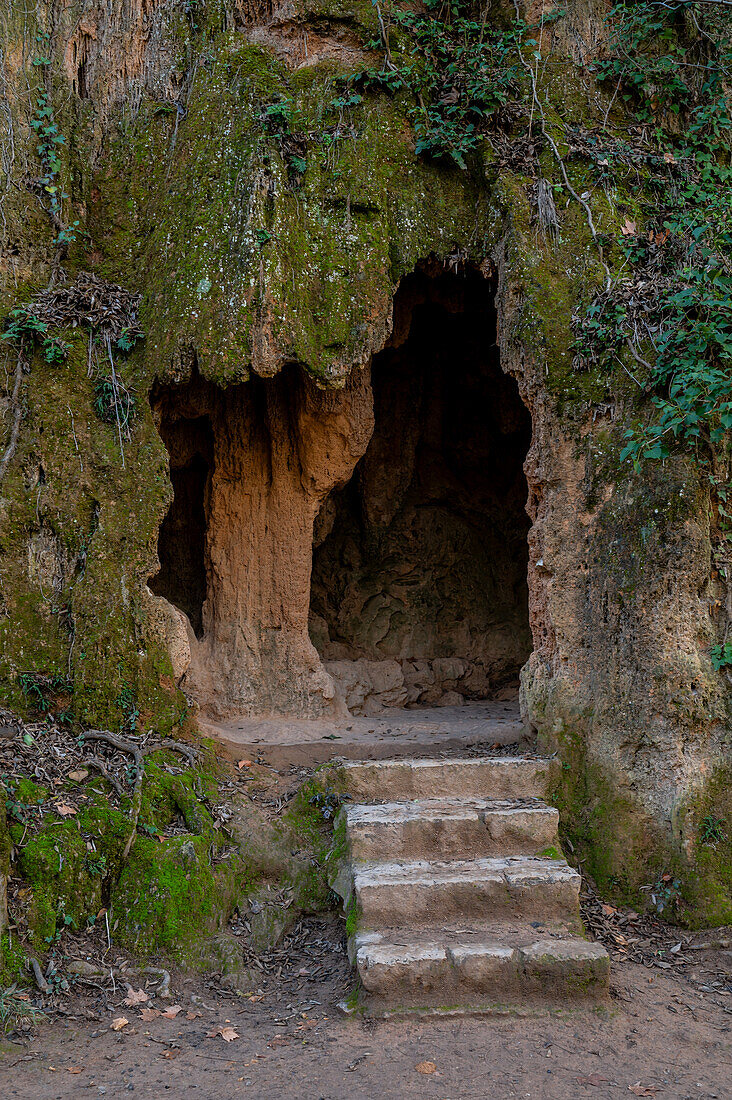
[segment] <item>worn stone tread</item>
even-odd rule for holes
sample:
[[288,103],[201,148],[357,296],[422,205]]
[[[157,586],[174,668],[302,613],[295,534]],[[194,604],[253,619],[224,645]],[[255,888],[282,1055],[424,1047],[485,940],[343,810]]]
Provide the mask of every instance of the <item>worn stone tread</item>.
[[509,798],[543,797],[556,765],[556,761],[538,757],[492,757],[470,758],[459,758],[342,762],[341,771],[345,789],[354,801],[390,801],[450,797],[468,798],[479,797],[496,799]]
[[480,916],[484,919],[520,914],[528,920],[533,918],[565,920],[579,926],[579,874],[564,861],[518,856],[512,857],[450,860],[446,861],[408,860],[357,863],[353,865],[353,890],[361,914],[362,928],[372,928],[381,925],[443,922],[452,918]]
[[471,928],[393,929],[382,932],[361,932],[350,938],[349,952],[364,987],[370,994],[385,1001],[417,998],[421,1004],[449,1003],[455,998],[471,1004],[476,998],[515,1001],[523,996],[557,1000],[567,997],[601,999],[608,993],[609,959],[605,948],[573,934],[566,927],[512,928],[493,924]]
[[349,938],[349,953],[365,993],[367,1011],[383,1015],[412,1012],[501,1014],[508,1011],[543,1011],[601,1000],[608,993],[609,957],[603,947],[583,939],[579,905],[580,874],[559,856],[558,812],[542,800],[556,774],[557,761],[530,755],[525,757],[420,758],[340,763],[341,789],[350,796],[340,811],[338,827],[343,829],[347,856],[332,884],[342,895],[356,930]]
[[402,858],[435,858],[501,855],[532,855],[557,844],[558,812],[538,799],[504,800],[452,797],[370,804],[347,804],[342,811],[351,857],[355,860]]

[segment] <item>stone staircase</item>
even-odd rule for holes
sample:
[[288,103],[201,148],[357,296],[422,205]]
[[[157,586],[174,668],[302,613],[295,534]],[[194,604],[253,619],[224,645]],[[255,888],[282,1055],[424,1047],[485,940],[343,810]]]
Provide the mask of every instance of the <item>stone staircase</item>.
[[557,835],[558,813],[542,800],[556,762],[530,757],[483,757],[346,762],[339,766],[338,784],[348,795],[335,828],[345,833],[346,855],[333,886],[344,897],[349,935],[349,953],[366,995],[366,1009],[374,1013],[412,1010],[501,1012],[525,1006],[555,1005],[603,999],[608,990],[609,960],[604,948],[583,938],[579,909],[580,875],[563,859]]

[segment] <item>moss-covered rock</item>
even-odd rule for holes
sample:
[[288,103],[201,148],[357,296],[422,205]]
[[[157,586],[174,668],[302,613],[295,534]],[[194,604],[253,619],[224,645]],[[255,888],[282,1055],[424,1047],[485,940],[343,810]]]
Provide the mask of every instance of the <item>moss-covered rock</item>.
[[243,861],[233,853],[217,862],[216,857],[222,853],[222,845],[208,837],[190,835],[157,840],[139,836],[135,842],[134,850],[115,887],[110,913],[111,925],[115,940],[143,957],[160,952],[182,961],[192,954],[205,937],[221,930],[243,886],[245,869]]

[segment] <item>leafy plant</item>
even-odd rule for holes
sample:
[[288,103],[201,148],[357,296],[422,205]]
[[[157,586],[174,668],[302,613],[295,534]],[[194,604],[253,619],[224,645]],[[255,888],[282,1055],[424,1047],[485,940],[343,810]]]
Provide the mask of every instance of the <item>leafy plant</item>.
[[104,878],[107,872],[107,857],[103,854],[88,855],[86,859],[86,864],[90,874]]
[[16,307],[11,311],[6,320],[4,331],[0,335],[0,340],[16,343],[20,348],[26,348],[35,343],[39,345],[42,356],[47,363],[57,365],[63,363],[67,358],[71,345],[58,338],[48,336],[48,324],[40,319],[26,308],[22,307]]
[[140,712],[137,703],[136,695],[132,687],[128,685],[124,685],[121,689],[115,700],[116,705],[122,710],[124,716],[120,731],[122,733],[135,733]]
[[525,24],[517,21],[508,31],[501,31],[474,17],[469,0],[426,0],[423,12],[391,5],[380,19],[381,37],[367,44],[372,48],[383,47],[384,62],[380,70],[372,70],[356,78],[367,85],[376,86],[391,92],[407,91],[415,101],[410,109],[416,140],[416,152],[435,159],[448,159],[462,169],[467,167],[466,157],[483,139],[487,123],[517,92],[519,69],[518,45],[524,40]]
[[335,817],[343,802],[346,796],[337,793],[331,790],[328,790],[323,792],[319,791],[312,795],[308,801],[320,811],[324,820],[329,821]]
[[127,429],[136,412],[136,406],[134,393],[122,385],[119,380],[101,379],[96,384],[94,388],[94,410],[99,419],[106,423],[119,423],[123,431]]
[[670,916],[680,905],[682,885],[681,881],[668,873],[664,873],[650,890],[650,899],[659,915]]
[[18,991],[18,987],[14,984],[8,988],[0,990],[0,1029],[4,1032],[33,1026],[45,1019],[45,1014],[31,1003],[28,994]]
[[50,676],[38,673],[26,672],[21,672],[18,677],[18,682],[21,690],[32,707],[42,714],[47,715],[53,711],[55,698],[60,695],[73,694],[73,681],[66,677],[56,674]]
[[116,348],[123,353],[127,353],[132,350],[136,342],[142,338],[142,333],[138,330],[133,330],[125,326],[122,330],[115,343]]
[[289,131],[292,122],[293,112],[293,100],[284,96],[280,96],[265,106],[262,116],[262,120],[265,127],[270,133],[280,133]]
[[700,839],[703,844],[714,844],[723,840],[725,835],[723,828],[724,822],[713,814],[709,812],[702,820],[700,830]]
[[63,219],[63,202],[69,198],[60,182],[62,163],[59,155],[61,147],[65,144],[65,137],[60,133],[54,118],[54,112],[49,91],[47,89],[47,76],[50,72],[51,59],[48,55],[50,40],[48,34],[39,34],[36,39],[39,51],[33,59],[33,66],[43,74],[43,81],[36,90],[35,112],[30,124],[37,137],[36,151],[42,167],[42,174],[38,182],[39,187],[48,200],[47,212],[57,232],[55,243],[65,248],[75,240],[79,220],[67,225]]
[[711,658],[714,669],[719,670],[732,667],[732,642],[727,641],[722,644],[711,647]]
[[627,429],[621,456],[639,466],[645,460],[661,460],[681,446],[711,470],[710,481],[718,496],[720,517],[726,519],[724,484],[713,472],[713,454],[729,445],[732,416],[732,222],[731,118],[728,91],[732,59],[732,15],[726,5],[702,6],[683,0],[659,4],[651,0],[622,0],[611,12],[610,53],[595,66],[600,80],[606,80],[634,117],[650,128],[644,167],[647,179],[647,224],[641,229],[638,216],[628,218],[615,243],[622,260],[623,275],[597,296],[579,322],[576,349],[581,356],[609,369],[621,365],[650,399],[655,414]]

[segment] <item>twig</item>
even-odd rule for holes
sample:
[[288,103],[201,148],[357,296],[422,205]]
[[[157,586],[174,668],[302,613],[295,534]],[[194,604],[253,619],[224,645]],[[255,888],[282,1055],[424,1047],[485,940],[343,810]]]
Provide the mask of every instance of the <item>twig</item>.
[[108,333],[105,338],[111,370],[112,384],[114,397],[115,415],[117,426],[121,458],[122,469],[125,469],[125,460],[120,415],[119,389],[111,347],[111,338]]
[[20,392],[24,366],[23,351],[19,351],[16,367],[13,390],[10,402],[13,409],[13,419],[9,443],[0,462],[0,482],[2,482],[10,462],[16,450],[19,436],[20,425],[22,418],[22,407],[20,401]]
[[196,750],[191,746],[181,744],[169,738],[162,739],[162,741],[143,747],[123,737],[104,730],[88,730],[81,734],[81,741],[103,741],[119,751],[133,756],[135,765],[135,778],[131,811],[131,830],[122,853],[123,862],[127,859],[137,833],[137,828],[142,802],[142,783],[144,771],[144,757],[161,748],[179,752],[191,762],[197,755]]
[[389,67],[392,71],[396,71],[396,67],[393,61],[387,34],[384,23],[379,0],[371,0],[376,11],[379,24],[380,32],[385,51],[385,59]]
[[74,417],[70,405],[67,404],[67,408],[69,412],[72,430],[72,436],[74,441],[75,447],[80,463],[80,469],[83,474],[83,462],[78,442],[75,431]]
[[51,987],[44,977],[39,964],[35,958],[31,958],[29,961],[35,978],[36,983],[41,992],[45,994],[50,994],[52,991]]
[[[599,242],[590,206],[574,189],[569,179],[564,162],[557,145],[547,128],[543,106],[539,100],[534,71],[524,57],[520,46],[517,46],[518,57],[523,68],[528,72],[531,83],[532,95],[532,100],[537,108],[542,134],[550,146],[557,162],[565,185],[570,194],[575,200],[584,209],[590,233],[598,248],[601,263],[605,271],[609,286],[612,280],[610,271],[604,259],[602,247]],[[517,21],[521,21],[518,0],[513,0]]]
[[90,766],[94,767],[103,775],[121,798],[125,794],[122,786],[115,776],[111,773],[104,762],[100,758],[95,756],[85,762]]

